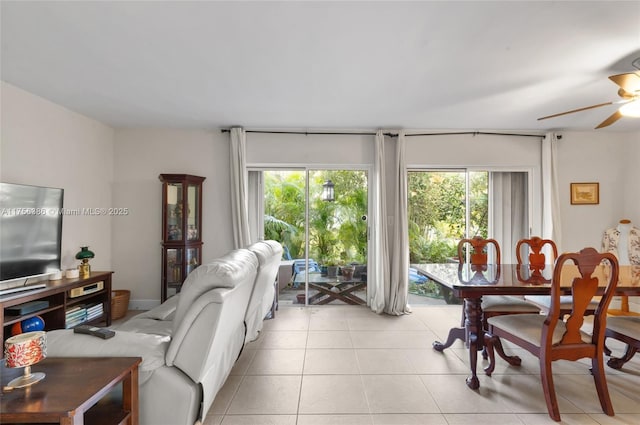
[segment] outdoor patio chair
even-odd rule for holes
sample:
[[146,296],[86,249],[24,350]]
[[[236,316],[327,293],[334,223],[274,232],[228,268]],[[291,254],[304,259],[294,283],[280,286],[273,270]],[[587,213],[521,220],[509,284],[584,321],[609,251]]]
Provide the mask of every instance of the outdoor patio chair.
[[[292,269],[293,269],[292,275],[291,282],[293,282],[293,287],[296,288],[299,286],[299,283],[296,283],[296,276],[300,273],[305,272],[306,263],[305,259],[293,259]],[[320,273],[321,269],[317,262],[312,259],[308,259],[308,272],[311,273],[315,272]]]

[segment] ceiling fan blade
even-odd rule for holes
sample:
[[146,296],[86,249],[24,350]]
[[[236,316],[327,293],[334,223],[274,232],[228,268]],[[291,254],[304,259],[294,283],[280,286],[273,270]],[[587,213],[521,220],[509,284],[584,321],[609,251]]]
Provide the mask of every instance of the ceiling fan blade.
[[622,88],[623,90],[632,94],[636,92],[640,92],[640,74],[633,72],[629,73],[621,74],[611,76],[608,78]]
[[623,117],[619,110],[615,112],[596,127],[595,128],[595,129],[599,129],[610,125],[614,123],[618,120]]
[[604,106],[611,105],[615,102],[605,102],[607,103],[603,103],[585,107],[572,110],[555,114],[538,118],[538,120],[543,120],[560,116],[583,111],[598,108]]

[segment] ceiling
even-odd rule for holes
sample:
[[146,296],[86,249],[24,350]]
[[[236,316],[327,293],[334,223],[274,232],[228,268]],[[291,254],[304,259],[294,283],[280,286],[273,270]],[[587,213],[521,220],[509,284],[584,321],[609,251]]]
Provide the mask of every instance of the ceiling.
[[[1,80],[114,127],[213,128],[241,125],[249,129],[424,129],[541,131],[550,130],[591,130],[616,110],[614,105],[542,121],[537,117],[618,99],[617,86],[606,77],[636,70],[630,63],[640,56],[640,1],[554,1],[326,2],[114,1],[60,2],[1,1]],[[611,126],[597,131],[640,131],[640,119],[624,118]]]

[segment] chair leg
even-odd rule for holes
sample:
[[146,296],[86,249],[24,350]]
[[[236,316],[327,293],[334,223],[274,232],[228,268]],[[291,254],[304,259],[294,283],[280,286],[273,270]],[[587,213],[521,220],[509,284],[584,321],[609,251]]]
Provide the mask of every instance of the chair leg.
[[484,333],[484,342],[483,355],[486,351],[490,363],[484,368],[485,373],[487,376],[491,376],[495,368],[495,357],[494,344],[501,344],[499,338],[488,333]]
[[487,360],[489,355],[487,349],[485,345],[482,350],[482,356],[484,360]]
[[546,353],[541,353],[539,360],[542,386],[549,415],[553,420],[558,422],[561,420],[554,385],[553,380],[551,360],[546,358]]
[[604,370],[603,357],[603,353],[599,352],[592,360],[592,371],[599,399],[603,412],[609,416],[614,416],[614,410],[610,398]]
[[627,362],[638,352],[638,348],[634,347],[628,344],[624,354],[622,358],[616,358],[612,357],[608,360],[607,365],[614,369],[621,369],[623,365]]
[[500,357],[512,366],[521,366],[521,359],[518,355],[509,356],[505,353],[504,348],[501,342],[500,338],[496,337],[496,341],[494,342],[494,346],[496,351]]

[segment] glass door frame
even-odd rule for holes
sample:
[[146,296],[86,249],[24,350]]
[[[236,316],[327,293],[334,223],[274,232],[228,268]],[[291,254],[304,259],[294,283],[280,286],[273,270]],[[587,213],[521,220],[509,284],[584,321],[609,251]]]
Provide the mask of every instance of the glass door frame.
[[[330,165],[322,164],[298,165],[265,165],[247,166],[247,171],[250,176],[250,172],[260,172],[260,177],[256,189],[261,194],[263,200],[265,187],[263,173],[270,171],[297,171],[305,173],[305,243],[304,248],[305,270],[309,269],[309,237],[310,193],[309,176],[311,171],[362,171],[366,173],[367,181],[367,264],[372,264],[371,251],[371,240],[372,224],[372,207],[371,203],[372,197],[372,189],[371,180],[373,165],[356,165],[334,164]],[[253,221],[255,227],[257,240],[264,240],[264,201],[255,206],[255,213],[257,216],[249,217],[250,224]],[[304,287],[305,299],[305,307],[309,306],[308,301],[309,296],[308,277],[308,273],[305,273],[305,283]],[[251,196],[252,190],[249,188],[250,205],[252,201]],[[248,178],[249,183],[252,178]]]

